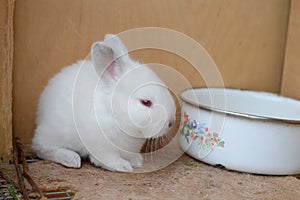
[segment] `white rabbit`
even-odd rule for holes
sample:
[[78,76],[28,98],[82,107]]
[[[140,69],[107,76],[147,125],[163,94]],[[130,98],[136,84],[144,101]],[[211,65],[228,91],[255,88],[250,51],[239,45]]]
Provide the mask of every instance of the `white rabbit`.
[[131,172],[134,167],[142,167],[143,159],[140,150],[146,139],[152,137],[159,137],[168,132],[175,119],[175,103],[170,93],[165,85],[149,67],[132,60],[129,56],[126,48],[117,36],[108,34],[103,42],[97,42],[92,45],[91,51],[92,59],[78,62],[65,68],[51,79],[41,95],[38,107],[35,134],[32,141],[32,146],[38,157],[56,162],[68,167],[79,168],[81,164],[81,157],[88,157],[93,164],[109,170]]

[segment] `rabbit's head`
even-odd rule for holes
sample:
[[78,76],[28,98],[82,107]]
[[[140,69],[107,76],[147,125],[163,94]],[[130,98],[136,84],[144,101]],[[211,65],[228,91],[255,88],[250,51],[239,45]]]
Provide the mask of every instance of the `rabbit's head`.
[[92,62],[100,78],[100,87],[103,93],[108,96],[109,102],[110,110],[116,124],[123,132],[132,136],[142,138],[158,137],[168,132],[175,120],[175,115],[176,109],[174,101],[168,89],[161,79],[147,66],[131,59],[128,54],[127,50],[120,39],[114,35],[106,35],[104,41],[94,43],[92,47]]

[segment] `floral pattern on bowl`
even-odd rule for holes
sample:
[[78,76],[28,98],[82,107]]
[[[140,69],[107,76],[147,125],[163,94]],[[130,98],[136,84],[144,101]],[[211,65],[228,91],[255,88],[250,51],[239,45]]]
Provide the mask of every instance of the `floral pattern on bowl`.
[[188,114],[184,111],[184,118],[182,127],[180,131],[181,136],[185,137],[185,138],[188,144],[189,143],[191,138],[194,142],[198,140],[198,144],[199,146],[207,148],[212,149],[217,146],[222,147],[224,147],[225,142],[221,140],[221,139],[218,133],[212,132],[209,129],[204,123],[197,122],[196,120],[190,119]]

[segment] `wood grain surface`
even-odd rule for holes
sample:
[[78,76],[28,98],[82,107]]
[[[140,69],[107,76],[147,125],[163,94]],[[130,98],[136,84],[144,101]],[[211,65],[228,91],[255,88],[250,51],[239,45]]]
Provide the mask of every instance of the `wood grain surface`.
[[291,8],[290,13],[288,33],[286,50],[285,54],[284,71],[282,79],[281,92],[284,95],[299,99],[300,99],[300,41],[300,0],[291,0]]
[[0,0],[0,162],[9,162],[12,158],[12,94],[13,84],[12,80],[13,70],[13,20],[14,0]]

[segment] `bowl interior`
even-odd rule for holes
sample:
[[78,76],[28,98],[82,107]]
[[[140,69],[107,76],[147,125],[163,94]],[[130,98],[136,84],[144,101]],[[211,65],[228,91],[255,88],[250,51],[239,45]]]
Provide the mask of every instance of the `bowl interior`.
[[275,94],[266,92],[252,91],[235,89],[213,88],[198,88],[194,89],[189,89],[182,92],[180,96],[182,100],[186,102],[202,108],[220,112],[224,112],[228,114],[257,118],[270,119],[281,120],[296,123],[300,123],[300,101],[285,97]]

